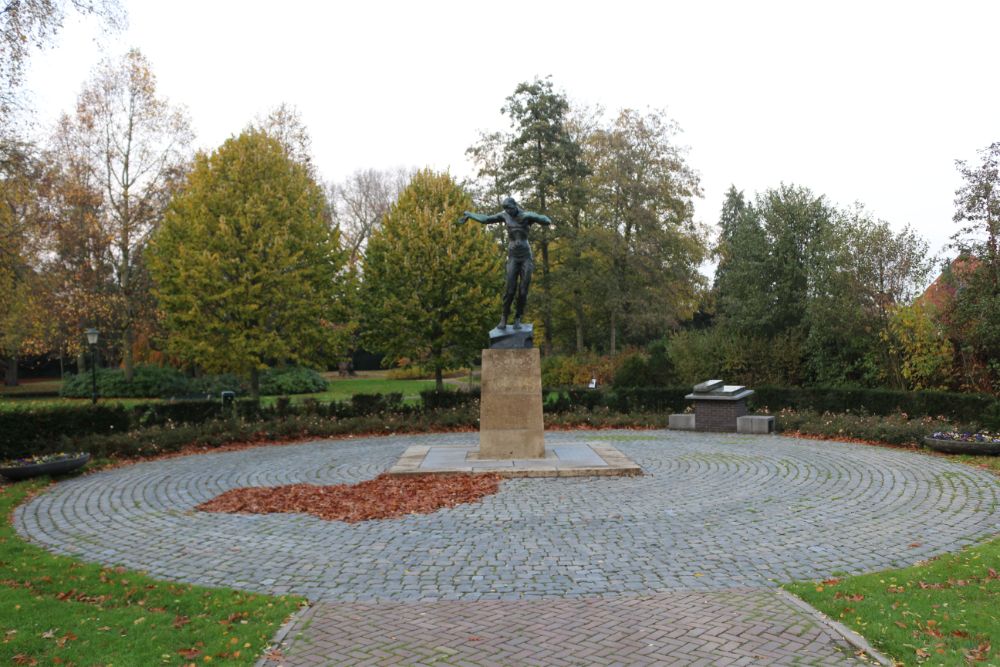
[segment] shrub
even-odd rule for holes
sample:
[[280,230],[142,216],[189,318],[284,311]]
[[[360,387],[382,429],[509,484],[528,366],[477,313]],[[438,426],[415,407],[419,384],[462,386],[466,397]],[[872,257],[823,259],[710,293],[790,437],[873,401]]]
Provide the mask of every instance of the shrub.
[[[167,398],[185,396],[190,393],[188,382],[182,373],[174,368],[149,365],[135,366],[133,379],[130,383],[125,380],[123,369],[112,368],[98,369],[96,374],[99,397],[137,398],[156,397]],[[86,372],[65,377],[60,394],[67,397],[87,398],[92,394],[91,373]]]
[[690,393],[690,389],[673,387],[623,387],[614,389],[607,398],[607,403],[610,408],[620,413],[637,412],[649,412],[660,413],[683,412],[686,407],[690,405],[690,401],[684,398],[686,394]]
[[221,400],[198,400],[148,404],[137,406],[133,409],[132,424],[137,427],[144,427],[159,426],[167,424],[198,424],[225,416],[232,416],[231,411],[225,411]]
[[356,394],[352,396],[350,401],[351,411],[351,416],[365,416],[394,411],[398,411],[402,404],[402,393],[389,393],[387,394]]
[[630,355],[624,353],[614,357],[589,354],[548,356],[542,359],[541,370],[543,387],[586,387],[592,378],[596,378],[599,386],[610,384],[618,368]]
[[759,409],[765,406],[775,410],[783,408],[837,413],[860,412],[878,415],[888,415],[902,413],[912,416],[943,416],[952,420],[984,423],[996,418],[1000,411],[997,400],[990,396],[979,394],[965,394],[933,391],[913,392],[879,389],[845,388],[802,388],[758,387],[749,402],[750,409]]
[[616,371],[614,375],[613,383],[614,388],[627,387],[648,387],[655,386],[651,376],[647,358],[643,355],[639,354],[632,354],[625,358]]
[[21,456],[59,451],[62,438],[67,435],[80,436],[99,434],[124,433],[130,428],[130,415],[127,409],[119,405],[58,406],[37,409],[10,411],[0,411],[0,459],[16,458]]
[[319,393],[327,390],[328,384],[321,374],[314,370],[297,366],[288,366],[265,370],[260,375],[260,391],[262,395],[274,396],[309,393]]
[[890,415],[864,415],[840,413],[822,413],[810,410],[803,411],[783,410],[776,415],[775,427],[778,432],[799,432],[806,435],[853,438],[899,445],[921,445],[924,437],[935,431],[956,428],[967,430],[971,428],[967,425],[957,425],[947,420],[927,416],[916,418],[911,418],[902,413]]
[[424,410],[433,410],[453,408],[464,406],[479,401],[479,394],[478,390],[470,391],[451,391],[447,390],[439,392],[435,390],[425,390],[420,392],[421,399]]
[[216,375],[205,375],[200,377],[189,379],[189,394],[201,394],[210,397],[219,398],[222,391],[233,391],[239,395],[244,394],[248,391],[247,381],[233,374],[218,374]]

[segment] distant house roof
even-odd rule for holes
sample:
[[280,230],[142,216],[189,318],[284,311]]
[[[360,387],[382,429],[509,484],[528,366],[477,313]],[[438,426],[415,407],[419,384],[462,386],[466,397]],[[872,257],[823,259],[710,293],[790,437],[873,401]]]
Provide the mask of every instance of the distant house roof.
[[928,305],[933,305],[938,312],[944,312],[950,304],[957,289],[961,284],[963,278],[976,270],[980,263],[978,259],[964,255],[952,260],[949,269],[941,273],[928,287],[918,299]]

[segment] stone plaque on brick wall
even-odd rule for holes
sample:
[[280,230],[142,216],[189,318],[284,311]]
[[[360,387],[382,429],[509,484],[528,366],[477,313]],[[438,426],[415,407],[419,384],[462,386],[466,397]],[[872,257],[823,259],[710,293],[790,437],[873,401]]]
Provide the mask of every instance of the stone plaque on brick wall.
[[485,459],[512,459],[545,458],[539,349],[535,348],[523,349],[487,349],[482,352],[480,438],[479,457]]

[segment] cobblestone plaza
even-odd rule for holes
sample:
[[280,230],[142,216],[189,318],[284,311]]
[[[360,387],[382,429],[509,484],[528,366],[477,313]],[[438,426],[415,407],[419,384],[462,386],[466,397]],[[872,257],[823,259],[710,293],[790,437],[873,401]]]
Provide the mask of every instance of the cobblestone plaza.
[[[19,533],[54,552],[145,571],[159,578],[272,593],[296,593],[321,604],[311,609],[314,634],[334,625],[347,633],[343,621],[325,625],[320,620],[357,604],[377,615],[403,604],[383,620],[398,618],[401,630],[422,605],[454,618],[476,618],[469,603],[488,602],[581,620],[581,604],[665,605],[675,620],[697,611],[694,595],[710,608],[721,600],[745,597],[758,607],[779,604],[767,597],[780,582],[904,566],[1000,532],[997,509],[1000,487],[989,473],[909,451],[781,437],[661,431],[547,432],[546,444],[611,443],[645,470],[642,477],[510,479],[482,502],[404,518],[348,524],[301,515],[229,515],[193,511],[194,506],[232,488],[296,483],[331,484],[359,482],[387,470],[409,445],[463,444],[476,434],[360,438],[266,447],[142,463],[62,482],[22,507],[14,518]],[[753,651],[730,647],[722,664],[752,664]],[[498,648],[491,664],[556,664],[555,658],[504,662],[509,648]],[[332,658],[326,663],[300,646],[301,664],[346,664]],[[829,655],[810,649],[820,662],[850,659],[841,648]],[[664,664],[696,664],[698,642],[680,659]],[[657,653],[632,649],[639,662],[658,663]],[[807,644],[799,637],[796,650],[768,648],[790,659]],[[384,663],[418,664],[419,651]],[[569,664],[605,664],[593,656]],[[638,614],[656,624],[649,609]],[[369,617],[364,628],[379,626]]]

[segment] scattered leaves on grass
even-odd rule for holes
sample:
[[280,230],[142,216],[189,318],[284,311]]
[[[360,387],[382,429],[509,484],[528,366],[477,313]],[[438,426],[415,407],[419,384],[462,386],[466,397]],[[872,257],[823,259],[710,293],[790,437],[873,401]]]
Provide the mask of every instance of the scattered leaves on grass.
[[477,501],[498,491],[501,477],[495,474],[474,474],[391,476],[387,474],[353,485],[320,486],[307,484],[298,484],[273,487],[247,487],[230,490],[196,507],[200,511],[251,514],[282,513],[308,513],[326,520],[338,520],[350,523],[368,520],[391,518],[416,513],[430,513],[439,509]]

